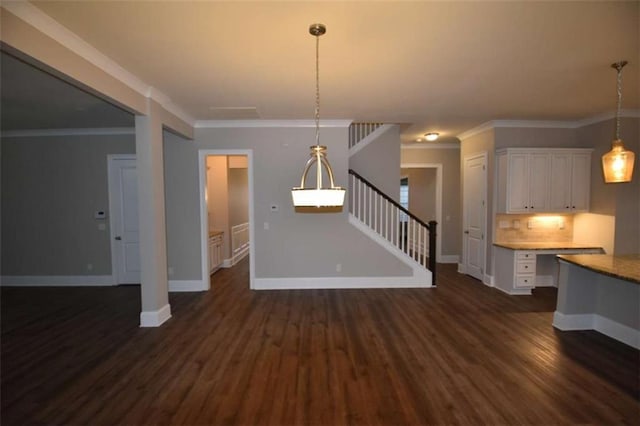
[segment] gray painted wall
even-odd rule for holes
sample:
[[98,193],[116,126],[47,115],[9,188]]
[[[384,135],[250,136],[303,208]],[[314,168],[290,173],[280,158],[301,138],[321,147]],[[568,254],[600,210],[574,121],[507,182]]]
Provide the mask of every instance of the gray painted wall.
[[[35,137],[3,137],[1,146],[2,188],[2,275],[52,276],[57,275],[111,275],[109,220],[94,220],[94,212],[98,210],[108,211],[108,191],[107,154],[135,153],[134,134],[128,135],[91,135]],[[98,230],[99,223],[105,224],[105,230]],[[88,263],[92,265],[91,271],[87,267]]]
[[[314,128],[284,128],[265,127],[261,128],[196,128],[195,144],[187,143],[178,145],[184,155],[166,161],[175,161],[174,166],[181,170],[198,170],[198,149],[253,149],[254,173],[254,195],[253,199],[255,215],[252,221],[255,226],[255,273],[258,278],[291,277],[378,276],[409,276],[411,272],[409,268],[348,223],[348,209],[344,209],[342,213],[296,213],[293,209],[290,192],[291,187],[298,185],[304,164],[309,156],[308,147],[314,143]],[[321,128],[322,143],[328,146],[328,154],[335,173],[336,184],[347,186],[348,143],[347,128]],[[198,178],[190,174],[189,181],[183,181],[185,199],[176,220],[200,224],[199,197],[188,188],[198,188]],[[170,253],[170,263],[178,270],[178,265],[191,261],[185,257],[200,256],[189,247]],[[199,241],[199,230],[190,226],[182,237],[190,241]],[[279,206],[279,212],[272,212],[269,207],[274,204]],[[342,264],[342,272],[336,272],[336,264]],[[169,238],[169,248],[175,243]]]
[[230,227],[249,222],[249,216],[248,199],[249,195],[248,190],[248,170],[245,168],[229,168],[228,173],[229,208],[229,219]]
[[462,210],[461,176],[460,165],[460,149],[402,149],[401,154],[401,163],[427,163],[442,164],[443,182],[443,192],[442,223],[438,223],[438,231],[442,237],[442,255],[461,255],[461,246],[462,236],[461,232]]
[[615,119],[607,120],[577,129],[577,137],[585,147],[595,148],[592,157],[591,190],[591,213],[610,215],[615,216],[614,254],[621,254],[640,253],[640,118],[622,118],[620,125],[620,135],[626,148],[634,152],[636,156],[633,180],[629,183],[605,184],[601,164],[601,156],[611,149],[611,142],[614,138],[615,130]]
[[184,220],[195,215],[199,218],[199,204],[194,205],[193,200],[199,200],[199,191],[198,182],[199,174],[197,166],[183,167],[192,161],[195,143],[167,131],[163,134],[164,140],[165,209],[166,221],[167,255],[167,265],[173,272],[169,275],[169,280],[197,280],[201,278],[201,266],[200,241],[197,237],[200,231],[200,220]]
[[497,128],[488,130],[464,140],[461,144],[461,158],[476,152],[486,151],[488,155],[488,174],[489,186],[487,244],[487,272],[493,275],[492,256],[492,248],[494,220],[493,198],[495,169],[494,160],[495,149],[506,147],[560,147],[593,148],[591,182],[591,213],[616,216],[614,254],[640,253],[640,174],[639,170],[640,138],[640,118],[622,118],[621,123],[621,135],[626,147],[636,153],[636,161],[633,182],[624,184],[604,184],[601,166],[601,156],[609,150],[613,138],[615,121],[612,119],[575,129],[554,128]]
[[396,201],[399,201],[400,161],[400,139],[399,126],[394,125],[386,132],[349,158],[349,168],[354,170],[389,196]]

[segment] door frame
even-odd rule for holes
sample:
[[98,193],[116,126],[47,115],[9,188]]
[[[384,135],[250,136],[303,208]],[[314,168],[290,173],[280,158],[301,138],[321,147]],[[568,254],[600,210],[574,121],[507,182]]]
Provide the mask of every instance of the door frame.
[[[435,219],[439,226],[438,227],[436,237],[436,262],[442,263],[442,234],[441,230],[442,224],[442,205],[443,199],[442,195],[443,191],[443,165],[440,163],[401,163],[401,168],[432,168],[436,169],[436,217]],[[408,185],[411,185],[410,180]]]
[[119,257],[116,254],[117,247],[115,242],[116,232],[114,225],[114,192],[114,183],[113,179],[115,178],[112,173],[112,166],[116,160],[130,160],[137,161],[137,157],[136,154],[107,154],[107,161],[108,205],[108,212],[111,258],[112,284],[115,285],[120,285],[118,273],[119,269],[118,261]]
[[464,189],[466,166],[467,161],[478,158],[482,158],[485,169],[484,178],[484,192],[483,197],[485,201],[484,206],[484,243],[483,274],[482,282],[486,284],[487,278],[487,260],[488,256],[487,241],[489,240],[488,235],[488,153],[485,151],[484,151],[464,156],[462,162],[462,185],[463,189],[462,194],[462,203],[463,207],[462,216],[463,220],[462,227],[462,261],[459,265],[458,272],[466,274],[467,268],[467,252],[468,238],[465,237],[464,230],[467,219],[468,212],[467,201],[464,195]]
[[206,157],[211,156],[228,156],[232,155],[247,156],[248,166],[248,193],[249,223],[249,232],[250,244],[249,248],[250,264],[250,289],[254,289],[255,275],[255,244],[254,189],[253,149],[198,149],[199,186],[200,214],[200,222],[202,277],[202,290],[210,290],[210,278],[208,264],[208,240],[209,236],[208,227],[208,215],[206,199],[207,186],[206,163]]

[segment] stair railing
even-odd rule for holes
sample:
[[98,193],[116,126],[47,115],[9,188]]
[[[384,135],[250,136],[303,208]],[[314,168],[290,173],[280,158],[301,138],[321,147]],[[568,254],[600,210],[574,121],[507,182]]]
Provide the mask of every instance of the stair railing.
[[349,148],[353,147],[367,136],[373,132],[378,128],[384,124],[382,123],[352,123],[349,127]]
[[432,283],[435,287],[436,273],[436,235],[437,222],[431,220],[427,224],[356,172],[351,169],[349,171],[350,199],[349,212],[359,220],[401,251],[432,272]]

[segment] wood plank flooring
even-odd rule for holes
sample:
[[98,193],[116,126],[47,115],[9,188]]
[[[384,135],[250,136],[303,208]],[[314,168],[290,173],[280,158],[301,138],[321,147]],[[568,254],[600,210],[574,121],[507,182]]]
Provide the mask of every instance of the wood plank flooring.
[[556,293],[552,288],[536,289],[533,296],[510,297],[456,272],[454,265],[439,265],[437,289],[270,291],[249,291],[247,260],[233,268],[217,272],[212,279],[213,290],[206,293],[176,293],[169,295],[174,318],[158,329],[139,329],[140,287],[94,288],[2,288],[1,395],[1,425],[329,425],[358,424],[362,425],[457,424],[464,425],[637,424],[640,420],[640,352],[595,332],[558,332],[551,325]]

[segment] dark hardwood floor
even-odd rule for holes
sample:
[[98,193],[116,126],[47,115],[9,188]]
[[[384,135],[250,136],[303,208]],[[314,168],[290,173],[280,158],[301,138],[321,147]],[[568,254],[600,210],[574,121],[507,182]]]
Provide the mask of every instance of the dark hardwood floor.
[[558,332],[551,325],[556,293],[553,288],[536,289],[533,296],[510,297],[456,272],[454,265],[439,265],[437,289],[270,291],[249,291],[247,260],[232,269],[219,271],[213,278],[213,290],[205,294],[174,293],[169,296],[174,317],[159,329],[139,329],[140,296],[138,287],[96,288],[2,288],[1,361],[1,425],[141,425],[145,424],[340,425],[460,424],[464,425],[637,424],[640,420],[640,352],[595,332]]

